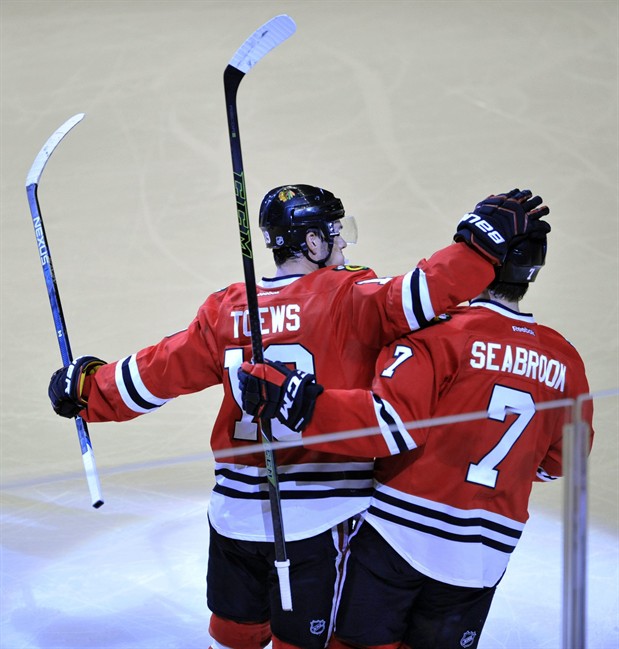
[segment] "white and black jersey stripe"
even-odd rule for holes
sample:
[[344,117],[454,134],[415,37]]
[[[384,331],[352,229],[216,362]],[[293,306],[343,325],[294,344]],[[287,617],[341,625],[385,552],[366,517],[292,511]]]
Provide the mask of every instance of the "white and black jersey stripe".
[[[371,495],[373,487],[372,462],[350,463],[303,464],[277,467],[281,499],[303,499],[324,498],[336,496],[349,497],[366,497]],[[233,498],[265,500],[269,498],[267,487],[267,470],[263,467],[217,463],[215,471],[216,483],[214,491]]]
[[155,396],[147,389],[142,381],[134,354],[123,359],[117,363],[115,374],[116,385],[123,401],[128,408],[135,412],[142,414],[150,412],[164,405],[170,399],[162,399]]
[[[293,465],[279,465],[278,470],[279,488],[287,540],[301,539],[324,531],[339,521],[352,517],[367,508],[373,491],[373,462],[344,462],[308,463]],[[272,540],[271,520],[265,505],[269,500],[267,471],[264,467],[223,463],[217,463],[215,470],[216,482],[210,502],[211,520],[215,527],[220,520],[219,511],[225,510],[226,535],[233,538]]]
[[543,467],[539,466],[536,472],[536,474],[537,478],[541,481],[546,482],[550,482],[558,479],[558,476],[553,476],[549,474],[545,471]]
[[376,418],[378,422],[384,440],[389,450],[391,455],[393,455],[413,449],[417,447],[416,443],[408,432],[399,416],[393,407],[386,401],[372,393]]
[[401,525],[456,542],[471,543],[481,543],[502,552],[511,553],[521,535],[521,530],[515,530],[509,526],[488,518],[483,510],[476,510],[463,514],[462,510],[447,507],[441,510],[417,503],[403,501],[388,494],[377,491],[369,510],[372,514]]
[[425,273],[421,269],[418,268],[406,274],[403,279],[402,292],[403,308],[411,330],[412,331],[428,326],[436,315],[433,309],[426,277]]
[[476,587],[491,586],[497,583],[506,568],[510,556],[517,545],[525,524],[480,508],[467,510],[461,509],[407,494],[379,483],[373,496],[366,518],[397,551],[415,568],[435,579],[456,585]]

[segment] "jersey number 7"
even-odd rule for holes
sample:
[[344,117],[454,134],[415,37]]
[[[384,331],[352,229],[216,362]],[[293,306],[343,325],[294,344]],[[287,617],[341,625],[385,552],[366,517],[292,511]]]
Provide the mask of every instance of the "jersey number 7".
[[[514,414],[518,415],[514,422],[510,425],[496,445],[483,457],[476,463],[470,463],[468,468],[466,481],[493,488],[495,488],[499,472],[496,467],[505,459],[535,414],[535,405],[531,394],[498,384],[494,387],[487,411],[489,419],[503,422],[508,414]],[[395,360],[380,373],[382,377],[392,378],[398,367],[414,356],[413,350],[405,345],[396,345],[393,355]]]
[[470,463],[467,474],[467,481],[493,488],[495,487],[499,472],[496,468],[506,457],[520,437],[535,414],[535,404],[530,394],[511,388],[495,384],[488,408],[488,415],[490,419],[503,422],[508,414],[517,414],[517,418],[505,432],[495,447],[477,463]]

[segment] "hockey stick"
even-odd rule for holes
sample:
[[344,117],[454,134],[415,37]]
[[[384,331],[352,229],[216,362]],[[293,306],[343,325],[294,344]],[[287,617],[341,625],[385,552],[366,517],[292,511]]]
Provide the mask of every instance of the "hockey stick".
[[[224,86],[232,161],[237,213],[250,325],[253,359],[255,363],[264,362],[258,306],[252,244],[239,130],[236,100],[238,88],[245,74],[261,59],[295,32],[296,26],[293,20],[286,15],[280,15],[273,18],[254,32],[235,53],[224,72]],[[286,553],[277,467],[273,450],[266,445],[264,451],[267,474],[271,516],[274,534],[275,554],[275,565],[278,576],[282,608],[286,611],[292,611],[292,601],[289,576],[289,562]],[[260,424],[261,437],[264,444],[269,444],[272,440],[270,421],[264,418]]]
[[[26,190],[41,263],[45,279],[62,360],[64,366],[69,365],[73,360],[50,251],[45,231],[37,194],[38,186],[43,170],[54,150],[69,131],[84,118],[84,114],[80,113],[69,119],[50,136],[34,160],[26,179]],[[85,422],[78,416],[75,420],[85,472],[91,496],[93,507],[98,508],[104,504],[89,433]]]

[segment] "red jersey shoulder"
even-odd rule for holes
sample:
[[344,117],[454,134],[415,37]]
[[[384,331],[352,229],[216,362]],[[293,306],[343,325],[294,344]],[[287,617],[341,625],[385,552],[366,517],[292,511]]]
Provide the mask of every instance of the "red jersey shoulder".
[[486,336],[494,336],[516,340],[520,338],[525,345],[549,347],[573,357],[579,358],[579,354],[575,348],[565,337],[555,330],[547,326],[534,322],[529,314],[518,314],[514,312],[513,318],[486,308],[470,306],[459,306],[434,319],[433,323],[441,326],[432,326],[417,332],[409,334],[415,339],[449,338],[459,333],[466,336],[482,334]]
[[412,340],[428,340],[453,337],[456,332],[465,332],[469,330],[471,326],[471,322],[468,318],[471,310],[468,306],[456,306],[437,316],[430,321],[429,325],[419,330],[406,334]]
[[300,278],[288,286],[283,289],[297,294],[306,292],[314,294],[327,293],[332,293],[338,291],[343,287],[347,286],[351,286],[359,282],[376,279],[376,273],[370,268],[358,266],[330,266],[310,273]]
[[229,313],[230,309],[243,306],[247,303],[244,283],[239,282],[220,289],[210,294],[199,308],[195,320],[200,323],[200,326],[207,329],[212,328],[216,328],[220,318],[225,313]]
[[573,344],[559,332],[545,325],[536,325],[536,329],[539,337],[540,344],[545,347],[558,350],[575,365],[579,365],[584,373],[585,364],[580,354]]
[[206,307],[214,305],[219,305],[225,302],[232,303],[247,302],[245,284],[242,282],[237,282],[217,290],[209,295],[203,305],[203,307]]
[[[565,394],[588,390],[585,365],[575,347],[553,328],[533,322],[531,315],[514,313],[513,317],[482,307],[459,307],[449,312],[450,318],[442,323],[408,335],[411,346],[419,350],[423,348],[439,363],[438,359],[448,359],[476,367],[481,363],[494,370],[497,363],[502,365],[504,359],[507,372],[518,373],[510,369],[525,358],[533,373],[538,363],[553,363],[553,367],[560,367],[566,376],[565,387],[560,388]],[[474,365],[470,360],[474,356]]]

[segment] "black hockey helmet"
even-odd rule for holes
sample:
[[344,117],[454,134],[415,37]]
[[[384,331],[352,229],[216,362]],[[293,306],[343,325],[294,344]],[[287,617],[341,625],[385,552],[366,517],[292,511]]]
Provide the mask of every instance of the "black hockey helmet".
[[308,185],[285,185],[273,189],[267,193],[262,202],[259,215],[259,225],[264,235],[267,248],[289,247],[293,249],[303,249],[307,231],[311,229],[320,231],[326,241],[332,244],[334,237],[338,234],[333,227],[333,223],[344,218],[345,212],[342,202],[330,192],[324,189]]
[[503,264],[496,272],[496,280],[500,282],[515,283],[527,283],[534,282],[539,272],[545,263],[547,248],[547,238],[545,233],[538,233],[532,238],[527,238],[523,240],[510,249]]

